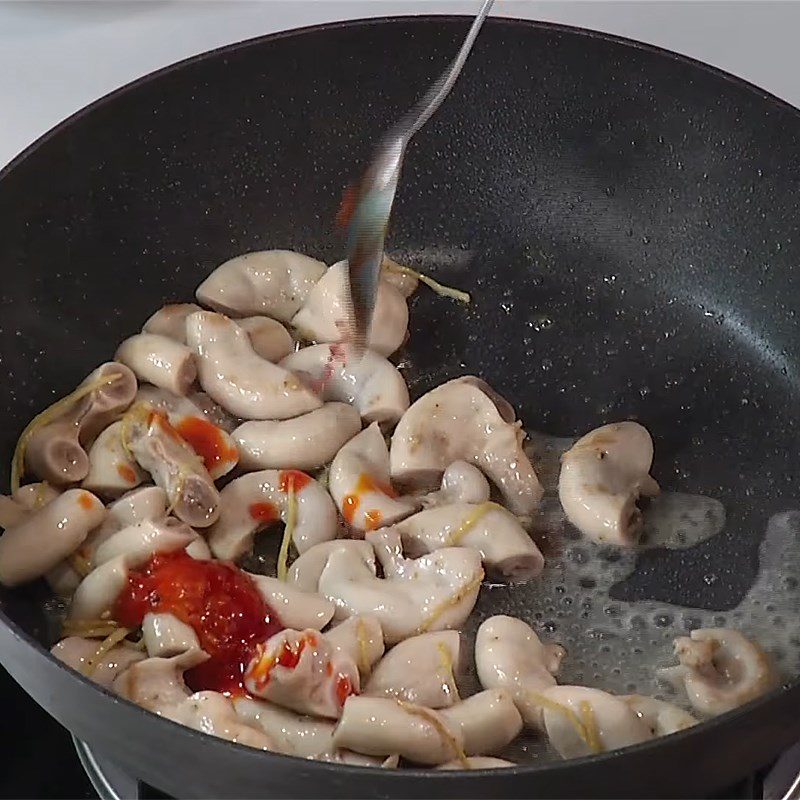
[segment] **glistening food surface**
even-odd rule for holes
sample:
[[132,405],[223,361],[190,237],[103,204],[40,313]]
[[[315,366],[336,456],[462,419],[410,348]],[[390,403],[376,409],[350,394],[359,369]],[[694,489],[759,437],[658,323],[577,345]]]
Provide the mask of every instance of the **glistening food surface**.
[[[421,394],[410,392],[396,356],[408,333],[408,298],[418,291],[419,274],[386,259],[367,354],[359,356],[340,340],[345,302],[345,270],[287,250],[240,255],[221,265],[196,289],[197,302],[162,307],[71,395],[40,414],[25,430],[15,451],[11,494],[0,504],[0,581],[11,587],[43,577],[64,603],[63,635],[52,651],[66,663],[154,713],[241,744],[305,757],[385,767],[494,768],[543,756],[568,758],[612,750],[674,732],[743,704],[779,685],[781,672],[792,674],[800,645],[789,622],[797,601],[797,581],[784,567],[796,563],[798,514],[778,514],[769,524],[758,579],[737,607],[724,615],[619,596],[639,554],[652,547],[686,549],[724,531],[726,509],[714,498],[669,491],[650,476],[654,444],[646,428],[631,419],[609,422],[577,438],[555,438],[523,428],[511,398],[504,398],[478,376],[463,375]],[[469,296],[433,284],[443,303],[469,302]]]

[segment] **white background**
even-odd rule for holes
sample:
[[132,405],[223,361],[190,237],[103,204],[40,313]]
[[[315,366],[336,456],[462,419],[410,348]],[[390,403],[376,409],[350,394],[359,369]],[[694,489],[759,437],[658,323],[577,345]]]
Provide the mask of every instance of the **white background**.
[[[204,50],[274,31],[333,20],[408,13],[472,13],[478,8],[478,0],[250,0],[98,0],[91,2],[17,0],[0,0],[0,166],[56,123],[93,100],[143,74]],[[555,21],[615,33],[688,54],[743,77],[800,107],[800,2],[739,2],[694,0],[610,2],[602,0],[498,0],[492,14]]]

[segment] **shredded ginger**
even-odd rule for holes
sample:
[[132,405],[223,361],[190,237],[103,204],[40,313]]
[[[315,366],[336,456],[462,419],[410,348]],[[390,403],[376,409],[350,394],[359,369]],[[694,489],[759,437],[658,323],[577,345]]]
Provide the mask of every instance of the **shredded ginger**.
[[108,635],[100,644],[92,656],[85,661],[83,671],[86,676],[91,676],[97,666],[100,659],[127,636],[132,630],[122,627],[120,627]]
[[411,276],[415,278],[426,285],[440,296],[452,299],[467,304],[471,303],[471,298],[470,294],[461,290],[444,285],[430,277],[409,267],[398,264],[388,259],[384,260],[384,267],[387,271]]
[[593,709],[588,701],[582,701],[579,706],[580,716],[573,711],[569,706],[556,702],[536,692],[527,692],[528,697],[538,705],[545,709],[562,715],[573,727],[580,738],[589,748],[593,754],[603,752],[603,748]]

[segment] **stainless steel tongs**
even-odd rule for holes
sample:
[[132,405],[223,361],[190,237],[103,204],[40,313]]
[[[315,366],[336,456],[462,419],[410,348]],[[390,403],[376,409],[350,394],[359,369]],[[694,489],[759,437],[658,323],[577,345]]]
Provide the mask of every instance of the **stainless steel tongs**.
[[432,116],[447,96],[457,79],[495,0],[484,0],[454,61],[425,94],[381,139],[375,153],[357,189],[354,206],[349,218],[347,248],[350,307],[351,316],[350,327],[351,344],[361,353],[366,346],[368,333],[375,304],[384,250],[384,240],[397,187],[405,151],[412,137]]

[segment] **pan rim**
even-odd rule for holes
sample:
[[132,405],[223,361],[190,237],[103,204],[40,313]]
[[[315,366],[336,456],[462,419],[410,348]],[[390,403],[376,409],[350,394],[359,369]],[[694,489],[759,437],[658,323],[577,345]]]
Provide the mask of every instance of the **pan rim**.
[[[139,88],[188,66],[286,38],[335,30],[373,27],[402,23],[427,24],[460,22],[466,24],[472,17],[456,14],[423,14],[383,16],[321,23],[253,37],[190,56],[139,77],[113,90],[74,112],[37,138],[0,169],[0,182],[6,179],[49,141],[95,111]],[[121,704],[150,719],[150,724],[172,725],[173,734],[204,742],[211,738],[216,740],[216,746],[232,748],[241,755],[281,762],[286,759],[303,763],[304,767],[322,774],[332,770],[352,774],[374,775],[375,767],[310,760],[296,756],[262,751],[200,732],[154,714],[101,686],[62,662],[0,609],[0,623],[9,629],[13,636],[45,657],[52,665],[63,670],[113,703]],[[697,736],[705,737],[705,732],[736,725],[754,710],[773,704],[790,692],[800,694],[800,676],[796,676],[768,693],[732,711],[666,737],[655,738],[624,748],[575,759],[514,766],[502,770],[502,775],[527,776],[558,772],[652,750],[659,747],[664,741],[688,741]],[[800,122],[800,109],[751,82],[694,58],[654,45],[617,35],[576,26],[510,17],[490,17],[486,25],[538,29],[601,40],[624,47],[642,51],[701,70],[755,94],[775,109],[795,116]],[[399,779],[452,780],[454,776],[463,776],[466,771],[439,771],[413,767],[386,771]],[[480,780],[497,778],[498,770],[469,770],[469,775]]]

